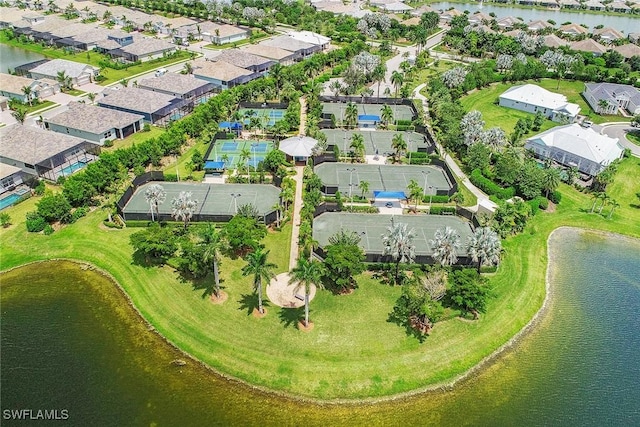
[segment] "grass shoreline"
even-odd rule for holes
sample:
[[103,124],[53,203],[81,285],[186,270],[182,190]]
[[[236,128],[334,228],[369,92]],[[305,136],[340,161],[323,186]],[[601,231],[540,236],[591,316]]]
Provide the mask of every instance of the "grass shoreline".
[[[590,202],[587,196],[563,185],[563,200],[555,214],[539,212],[522,234],[505,240],[506,257],[498,271],[491,279],[499,292],[477,324],[453,319],[437,324],[432,336],[422,345],[403,337],[405,332],[379,318],[386,315],[399,290],[386,287],[367,277],[360,279],[360,288],[352,295],[342,298],[320,294],[312,304],[312,318],[318,325],[312,334],[304,334],[279,322],[277,309],[271,308],[269,316],[259,320],[238,312],[237,304],[249,290],[249,281],[237,272],[241,261],[224,259],[225,290],[231,295],[223,309],[213,309],[210,303],[199,298],[197,289],[178,281],[170,268],[144,268],[132,265],[127,235],[136,230],[102,231],[95,229],[101,221],[100,212],[95,212],[77,224],[56,232],[52,236],[28,235],[20,223],[0,232],[3,243],[2,268],[53,258],[81,259],[109,272],[148,323],[175,346],[227,378],[234,378],[254,389],[299,400],[326,403],[369,403],[400,399],[431,390],[447,389],[471,376],[508,348],[511,340],[528,325],[543,305],[547,294],[545,287],[548,262],[547,245],[549,236],[557,227],[579,225],[583,228],[640,237],[639,209],[625,203],[613,214],[613,220],[587,213]],[[611,194],[621,202],[633,201],[625,198],[639,191],[640,164],[637,159],[627,159],[611,187]],[[288,245],[288,237],[270,232],[268,246],[276,249]],[[388,371],[399,372],[394,376],[374,383],[370,373],[386,375]],[[35,205],[34,199],[15,206],[23,215]],[[351,334],[366,332],[374,329],[374,337],[367,341]],[[280,270],[285,269],[289,259],[277,258]],[[330,349],[317,343],[323,337],[333,344]],[[343,381],[360,381],[353,387],[348,387]],[[393,380],[397,378],[404,379],[398,386]],[[354,307],[369,310],[361,314]],[[104,245],[103,253],[95,249]],[[323,388],[320,380],[328,382]]]

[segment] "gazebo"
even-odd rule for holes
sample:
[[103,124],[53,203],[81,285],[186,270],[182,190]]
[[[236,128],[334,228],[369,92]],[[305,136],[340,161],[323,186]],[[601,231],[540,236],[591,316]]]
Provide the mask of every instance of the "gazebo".
[[295,162],[307,162],[308,157],[312,156],[313,150],[319,142],[315,139],[304,135],[299,135],[282,140],[279,145],[279,149],[290,157],[294,159]]

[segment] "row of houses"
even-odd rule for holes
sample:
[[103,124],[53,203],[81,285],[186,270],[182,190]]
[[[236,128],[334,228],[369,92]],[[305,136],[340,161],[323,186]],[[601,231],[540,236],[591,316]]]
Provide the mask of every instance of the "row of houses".
[[[530,6],[535,6],[556,9],[566,8],[567,9],[579,9],[595,11],[609,11],[621,13],[630,13],[635,9],[640,9],[640,1],[635,0],[627,1],[616,0],[611,2],[602,2],[595,0],[515,0],[515,4]],[[511,1],[507,0],[495,0],[495,2],[502,3],[507,3]]]

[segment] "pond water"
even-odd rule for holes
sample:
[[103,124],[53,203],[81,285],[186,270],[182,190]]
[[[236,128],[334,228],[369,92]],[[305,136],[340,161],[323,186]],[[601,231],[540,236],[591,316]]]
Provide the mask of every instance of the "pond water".
[[0,45],[0,72],[5,73],[9,70],[13,71],[15,67],[28,63],[40,60],[45,58],[43,55],[18,48],[1,44]]
[[[430,425],[636,425],[640,417],[640,340],[636,339],[640,324],[640,241],[607,237],[592,233],[563,230],[555,233],[551,240],[554,261],[550,275],[555,291],[548,313],[527,338],[476,376],[450,391],[424,394],[395,402],[365,405],[315,405],[266,394],[223,379],[191,361],[150,332],[109,278],[69,262],[52,262],[20,268],[1,275],[2,409],[68,409],[70,425],[165,425],[169,426],[218,425]],[[186,359],[187,366],[171,365],[175,359]],[[11,420],[3,419],[2,425],[12,425]]]
[[570,12],[559,10],[525,8],[515,7],[507,5],[503,6],[499,6],[488,3],[466,3],[436,2],[428,5],[435,10],[447,10],[451,8],[455,8],[460,11],[468,10],[472,14],[479,10],[486,14],[494,13],[498,19],[508,16],[520,17],[526,22],[538,20],[546,21],[551,20],[555,21],[557,26],[567,22],[587,25],[591,29],[599,25],[604,25],[604,27],[611,27],[617,29],[625,34],[640,31],[640,16],[636,15],[622,16],[590,13]]

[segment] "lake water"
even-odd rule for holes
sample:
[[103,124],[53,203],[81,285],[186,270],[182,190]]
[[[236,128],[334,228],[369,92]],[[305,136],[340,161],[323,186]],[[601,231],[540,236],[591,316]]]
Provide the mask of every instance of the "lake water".
[[0,72],[6,73],[10,68],[11,72],[17,66],[43,59],[46,57],[37,53],[35,53],[22,49],[2,44],[0,44]]
[[[223,379],[192,361],[180,368],[171,364],[174,359],[187,359],[147,329],[109,279],[69,262],[52,262],[20,268],[1,276],[2,409],[68,409],[70,418],[64,425],[156,425],[177,426],[220,425],[301,425],[310,426],[343,425],[594,425],[638,425],[640,418],[640,341],[637,335],[640,328],[640,242],[567,229],[554,234],[551,240],[554,262],[550,275],[555,291],[548,313],[523,342],[474,377],[449,392],[429,393],[394,402],[365,405],[314,405],[266,394]],[[1,425],[13,425],[6,418]]]
[[538,20],[554,20],[558,26],[566,22],[570,22],[580,24],[585,24],[591,29],[596,26],[601,25],[614,28],[619,30],[626,34],[640,31],[640,16],[636,15],[622,16],[590,13],[568,12],[560,10],[537,9],[531,8],[519,8],[511,6],[499,6],[488,3],[464,3],[436,2],[428,5],[435,10],[447,10],[453,7],[460,11],[468,10],[471,14],[479,10],[486,14],[495,13],[497,18],[502,18],[508,16],[520,17],[526,22]]

